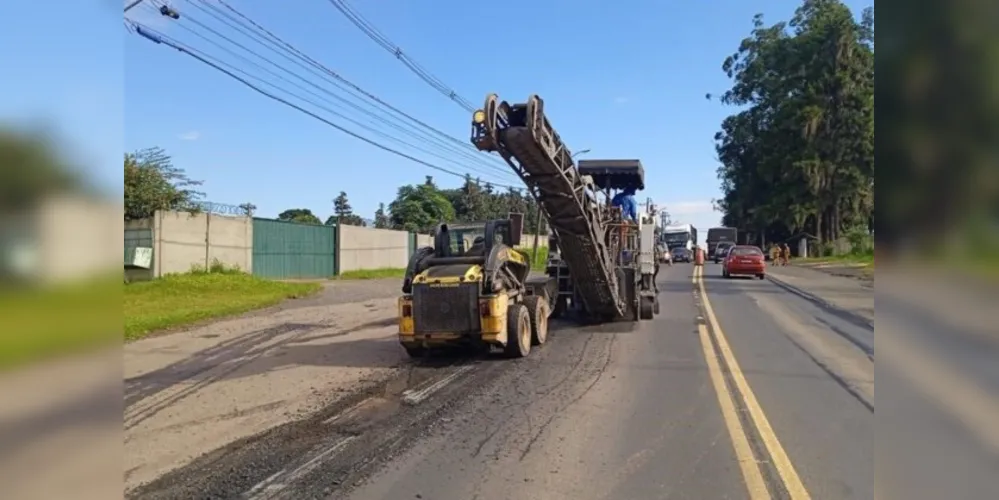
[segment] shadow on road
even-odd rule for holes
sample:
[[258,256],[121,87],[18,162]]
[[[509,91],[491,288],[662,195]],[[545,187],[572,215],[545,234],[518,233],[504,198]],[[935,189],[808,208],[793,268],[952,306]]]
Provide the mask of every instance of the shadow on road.
[[[394,338],[374,339],[362,339],[354,341],[333,341],[331,340],[364,330],[386,328],[395,324],[395,317],[390,317],[368,322],[346,329],[339,329],[323,323],[286,323],[254,331],[217,344],[163,368],[125,380],[125,428],[130,429],[176,403],[193,395],[219,381],[252,376],[302,365],[368,368],[389,367],[397,365],[400,359],[399,347]],[[180,389],[165,397],[157,397],[160,393],[180,387]]]

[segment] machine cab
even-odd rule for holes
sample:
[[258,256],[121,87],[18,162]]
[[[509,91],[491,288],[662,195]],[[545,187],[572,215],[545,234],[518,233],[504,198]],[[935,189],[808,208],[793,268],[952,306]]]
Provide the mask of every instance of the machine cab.
[[487,257],[495,244],[501,244],[511,248],[519,245],[523,226],[523,214],[511,213],[508,219],[491,220],[484,222],[454,223],[440,223],[436,229],[434,244],[435,257],[441,258],[456,257]]

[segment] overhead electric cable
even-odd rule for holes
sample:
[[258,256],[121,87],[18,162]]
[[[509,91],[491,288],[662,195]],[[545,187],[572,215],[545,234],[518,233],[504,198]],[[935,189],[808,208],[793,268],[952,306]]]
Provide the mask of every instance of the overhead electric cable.
[[[360,93],[407,118],[412,121],[433,131],[443,137],[473,151],[479,156],[496,162],[497,166],[507,173],[509,167],[495,156],[481,153],[466,141],[453,137],[392,106],[353,83],[347,80],[335,72],[302,52],[264,27],[254,21],[224,0],[216,0],[216,2],[240,18],[249,23],[264,33],[274,41],[284,46],[316,68],[321,70]],[[198,0],[217,12],[219,9],[204,0]]]
[[[462,178],[466,178],[465,174],[445,168],[385,145],[359,134],[329,120],[286,99],[265,90],[246,79],[236,74],[239,70],[225,69],[224,65],[231,66],[219,61],[213,62],[211,57],[137,21],[129,21],[135,29],[136,33],[150,41],[170,47],[199,61],[221,72],[264,96],[283,104],[320,121],[344,133],[380,149],[440,172]],[[521,190],[521,187],[495,183],[489,183],[495,186]]]
[[[299,100],[352,122],[376,134],[458,166],[462,169],[475,170],[474,175],[486,183],[518,190],[523,189],[509,184],[513,173],[504,165],[489,164],[483,160],[496,160],[493,156],[480,153],[466,141],[461,141],[422,122],[381,100],[358,86],[338,75],[267,30],[245,15],[227,5],[228,9],[257,28],[252,27],[204,0],[188,0],[191,5],[236,31],[309,72],[338,87],[380,113],[392,112],[407,119],[386,118],[364,109],[296,72],[281,65],[197,20],[189,13],[174,18],[192,22],[203,30],[213,34],[251,55],[355,109],[379,122],[417,139],[422,146],[430,147],[435,146],[446,154],[440,154],[398,139],[379,130],[373,129],[304,97],[231,65],[222,64],[264,85],[289,94]],[[180,27],[188,31],[274,77],[326,102],[330,100],[256,63],[191,28],[178,23]],[[176,15],[176,10],[159,0],[149,0],[153,5],[144,5],[153,15],[162,14],[164,9],[168,9]],[[313,70],[317,66],[338,80],[333,81]],[[450,154],[460,155],[470,161],[456,161]],[[259,31],[264,31],[268,36],[261,35]],[[482,171],[483,167],[494,171]],[[308,68],[302,60],[308,61]],[[500,178],[499,182],[491,178]]]
[[377,44],[389,52],[420,78],[432,87],[469,112],[474,112],[476,107],[437,77],[424,68],[407,54],[348,4],[345,0],[329,0],[332,5],[353,24]]
[[[461,155],[472,161],[479,159],[465,151],[457,150],[453,145],[445,143],[434,137],[422,137],[413,131],[405,128],[396,121],[383,118],[334,93],[310,80],[253,51],[245,46],[199,21],[189,14],[185,14],[185,19],[249,53],[254,55],[270,65],[277,68],[328,95],[384,124],[418,140],[430,140],[425,146],[439,145],[443,151]],[[418,146],[395,137],[311,100],[242,70],[233,65],[226,65],[244,75],[292,96],[300,100],[352,123],[379,136],[392,140],[413,149],[454,164],[461,168],[468,168],[481,175],[497,178],[501,182],[510,182],[496,175],[496,172],[485,171],[477,165],[455,159],[422,146]],[[320,95],[315,91],[272,70],[223,45],[203,34],[180,23],[178,27],[187,31],[211,44],[225,52],[266,73],[271,77],[293,86],[322,101],[330,102],[328,98]],[[510,170],[505,170],[498,173],[507,174]],[[487,179],[487,182],[495,183],[495,180]]]

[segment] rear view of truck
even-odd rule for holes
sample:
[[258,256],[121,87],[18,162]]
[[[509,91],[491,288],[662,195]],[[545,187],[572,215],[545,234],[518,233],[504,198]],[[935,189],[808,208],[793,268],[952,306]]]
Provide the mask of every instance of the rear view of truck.
[[718,227],[709,229],[706,240],[707,248],[707,258],[710,260],[714,260],[718,244],[722,242],[727,242],[733,245],[737,243],[737,229],[728,227]]

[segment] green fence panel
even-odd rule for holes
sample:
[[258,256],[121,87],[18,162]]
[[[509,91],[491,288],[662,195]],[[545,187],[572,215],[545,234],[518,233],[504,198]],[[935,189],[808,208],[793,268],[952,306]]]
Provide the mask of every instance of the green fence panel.
[[335,228],[330,226],[304,224],[259,218],[253,218],[253,275],[273,279],[295,279],[330,278],[336,274],[336,241]]
[[[131,264],[134,260],[135,249],[138,247],[144,247],[153,248],[153,238],[152,229],[146,228],[140,228],[136,229],[124,229],[124,264]],[[152,258],[156,259],[155,251]]]

